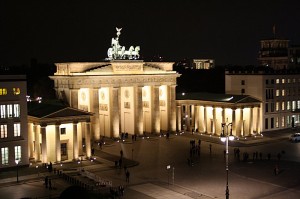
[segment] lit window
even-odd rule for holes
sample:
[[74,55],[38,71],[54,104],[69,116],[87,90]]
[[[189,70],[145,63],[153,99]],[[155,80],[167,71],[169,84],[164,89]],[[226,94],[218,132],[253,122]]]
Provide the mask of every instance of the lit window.
[[281,106],[281,110],[285,110],[285,102],[282,102]]
[[15,123],[14,126],[14,135],[15,137],[19,137],[21,135],[20,124],[21,123]]
[[281,119],[281,126],[284,127],[285,125],[285,119],[284,115]]
[[20,162],[21,158],[21,146],[15,146],[15,160],[19,160]]
[[285,96],[285,89],[282,89],[282,96]]
[[280,80],[278,79],[276,79],[276,84],[279,84],[280,82]]
[[5,124],[1,124],[0,127],[0,138],[7,138],[7,125]]
[[12,104],[8,104],[7,107],[7,114],[9,118],[12,117],[13,117],[12,112]]
[[276,111],[279,111],[279,102],[276,102]]
[[280,94],[280,92],[278,88],[276,91],[276,96],[279,96]]
[[296,108],[296,101],[292,101],[292,110],[294,111]]
[[1,118],[6,118],[6,106],[4,105],[0,105]]
[[7,95],[7,89],[5,88],[0,88],[0,95]]
[[285,82],[285,79],[282,79],[282,84],[286,83]]
[[287,110],[290,110],[291,108],[291,102],[289,101],[287,101]]
[[291,83],[291,79],[287,79],[287,83]]
[[14,111],[14,117],[20,117],[20,105],[19,104],[15,104],[13,105]]
[[276,128],[279,128],[279,118],[277,116],[276,119],[275,124]]
[[293,83],[296,83],[296,79],[294,77],[293,79]]
[[13,88],[13,94],[15,95],[19,95],[20,93],[20,88]]
[[300,100],[298,100],[297,103],[297,109],[300,109]]
[[2,163],[2,165],[8,165],[9,154],[8,147],[3,147],[5,148],[1,148],[1,156],[2,158],[1,157]]

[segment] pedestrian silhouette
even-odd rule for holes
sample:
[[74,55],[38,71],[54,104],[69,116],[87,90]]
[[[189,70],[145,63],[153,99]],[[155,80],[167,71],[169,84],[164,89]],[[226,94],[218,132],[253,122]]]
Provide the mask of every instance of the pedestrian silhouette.
[[210,155],[212,151],[212,145],[210,143],[209,145]]

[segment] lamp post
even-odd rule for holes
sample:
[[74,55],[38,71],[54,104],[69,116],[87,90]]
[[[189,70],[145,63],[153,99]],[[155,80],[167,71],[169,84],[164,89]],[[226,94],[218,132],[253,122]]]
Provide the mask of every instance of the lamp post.
[[19,182],[18,168],[18,165],[20,161],[19,159],[15,159],[15,162],[17,166],[16,165],[17,169],[17,182]]
[[[224,142],[226,141],[226,199],[229,199],[229,194],[228,177],[228,173],[229,169],[228,162],[228,154],[229,156],[228,144],[229,140],[234,140],[234,137],[232,135],[232,123],[229,123],[225,122],[227,123],[222,123],[222,128],[221,141]],[[228,129],[229,125],[231,127],[230,134],[228,134]],[[226,135],[225,132],[225,126],[226,128]]]

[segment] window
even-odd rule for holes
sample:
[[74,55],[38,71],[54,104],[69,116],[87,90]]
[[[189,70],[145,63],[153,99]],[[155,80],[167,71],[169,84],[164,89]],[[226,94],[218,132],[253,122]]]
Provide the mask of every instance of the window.
[[298,100],[297,103],[297,109],[300,109],[300,100]]
[[66,156],[67,154],[67,143],[61,143],[61,154],[62,156]]
[[291,102],[289,101],[287,101],[287,110],[290,110],[291,108]]
[[271,112],[274,112],[274,103],[272,101],[270,105],[271,105],[270,109],[271,107]]
[[62,128],[60,129],[61,135],[65,135],[66,133],[66,128]]
[[268,118],[265,118],[265,129],[268,129]]
[[21,160],[21,146],[15,146],[15,160]]
[[8,104],[7,107],[7,114],[9,118],[13,116],[12,113],[12,104]]
[[291,79],[287,79],[287,83],[291,83]]
[[275,128],[279,128],[279,119],[280,118],[276,117],[276,121],[274,122],[276,122],[275,126],[277,127]]
[[286,83],[285,82],[285,79],[282,79],[282,84]]
[[292,101],[292,110],[294,111],[296,108],[296,101]]
[[276,79],[276,84],[279,84],[280,82],[280,80],[278,79]]
[[5,124],[1,124],[0,127],[0,138],[7,138],[7,125]]
[[271,129],[275,128],[274,127],[274,118],[271,118]]
[[14,109],[14,117],[20,117],[20,105],[19,104],[15,104],[13,105]]
[[265,111],[267,114],[268,110],[268,103],[266,103],[265,106]]
[[281,121],[281,126],[284,127],[285,127],[285,118],[286,117],[282,116]]
[[245,85],[245,80],[241,80],[241,85]]
[[285,96],[285,89],[282,89],[282,96]]
[[2,159],[1,157],[2,163],[2,165],[8,165],[8,160],[9,154],[8,147],[3,147],[5,148],[1,148],[1,155]]
[[271,79],[271,84],[274,84],[274,79]]
[[276,102],[276,111],[279,111],[279,102]]
[[285,109],[285,102],[282,102],[281,105],[281,110],[284,111]]
[[4,105],[0,105],[1,117],[2,118],[6,118],[6,106]]
[[21,136],[20,123],[15,123],[14,126],[14,137],[16,137]]
[[20,93],[20,88],[13,88],[13,94],[15,95],[19,95]]
[[266,78],[266,84],[270,83],[269,82],[268,78],[267,80]]
[[241,93],[244,94],[245,93],[245,89],[241,89]]
[[276,91],[276,96],[279,96],[280,94],[280,92],[278,88]]
[[0,88],[0,95],[7,95],[7,89],[5,88]]

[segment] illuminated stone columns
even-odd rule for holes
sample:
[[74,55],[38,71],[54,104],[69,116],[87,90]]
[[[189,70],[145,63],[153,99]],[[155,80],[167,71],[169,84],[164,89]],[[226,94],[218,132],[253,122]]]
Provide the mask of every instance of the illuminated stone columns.
[[204,106],[204,112],[203,125],[203,129],[206,134],[207,132],[207,108],[208,107]]
[[86,154],[87,158],[91,157],[91,134],[90,136],[91,132],[90,134],[91,129],[91,125],[90,121],[87,121],[86,123],[85,134],[85,138],[86,150]]
[[35,159],[36,163],[38,161],[40,161],[40,152],[41,154],[40,147],[40,133],[38,127],[38,125],[36,124],[33,125],[33,130],[35,137]]
[[217,125],[216,122],[217,122],[216,115],[216,107],[213,107],[212,112],[213,110],[213,125],[212,134],[215,135],[216,133],[217,126],[215,125]]
[[241,107],[240,110],[240,123],[239,121],[240,125],[240,131],[237,132],[237,136],[245,136],[244,125],[244,120],[243,116],[244,108]]
[[182,130],[181,125],[182,116],[181,112],[182,114],[182,109],[180,105],[178,105],[177,108],[177,131],[181,131]]
[[222,123],[225,123],[226,121],[225,116],[226,118],[225,113],[225,109],[226,108],[222,107]]
[[199,117],[200,107],[199,105],[195,105],[195,133],[199,128],[199,121],[200,123],[199,119],[200,121]]
[[55,127],[55,150],[56,158],[56,162],[60,162],[61,160],[61,150],[60,135],[60,124],[56,124]]
[[152,130],[155,132],[153,133],[159,134],[160,132],[160,118],[159,96],[159,86],[156,85],[152,87],[152,93],[151,98],[152,104],[151,108],[152,118]]
[[188,106],[190,107],[189,111],[190,109],[189,116],[189,122],[190,126],[189,127],[189,131],[194,131],[195,127],[195,106],[192,104]]
[[43,124],[39,127],[41,128],[42,144],[42,163],[47,163],[48,159],[47,161],[47,146],[46,131],[46,126],[48,125]]
[[134,121],[135,126],[135,130],[134,134],[142,135],[143,133],[143,111],[142,94],[142,86],[136,86],[134,89],[136,90],[134,99],[135,103],[135,123]]
[[250,111],[249,124],[249,135],[252,135],[253,133],[253,107],[250,107]]
[[119,137],[120,126],[120,122],[119,105],[119,88],[117,87],[113,87],[111,91],[112,91],[111,103],[111,130],[112,128],[113,137]]
[[232,134],[235,135],[236,135],[236,109],[234,108],[232,108]]
[[94,113],[93,117],[91,117],[92,131],[93,136],[93,140],[100,140],[100,132],[99,115],[99,95],[98,90],[100,89],[96,88],[97,89],[93,88],[95,89],[91,89],[91,95],[89,95],[93,97],[90,97],[90,106],[91,110],[90,111]]
[[170,93],[170,95],[168,104],[170,104],[169,109],[170,116],[169,117],[169,130],[173,132],[177,131],[176,130],[176,88],[175,90],[176,86],[177,85],[172,85],[169,87]]
[[77,129],[78,124],[79,123],[75,122],[73,124],[73,160],[77,160],[79,156],[78,140]]
[[261,132],[260,116],[261,115],[260,111],[260,107],[257,107],[257,115],[256,130],[259,135]]

